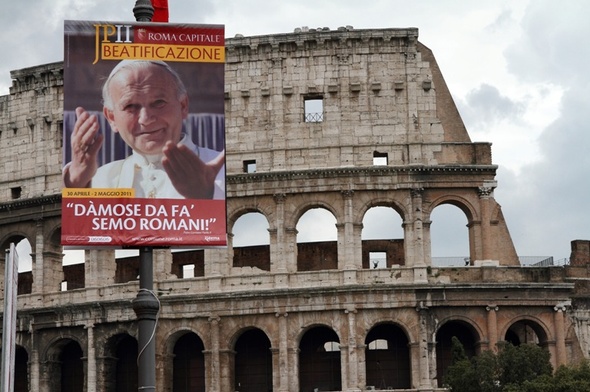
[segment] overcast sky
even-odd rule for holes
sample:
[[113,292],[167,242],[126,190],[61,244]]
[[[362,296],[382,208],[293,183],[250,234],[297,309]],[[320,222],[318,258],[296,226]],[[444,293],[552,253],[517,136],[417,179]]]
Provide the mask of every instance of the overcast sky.
[[[171,23],[213,23],[226,25],[226,37],[292,32],[295,27],[336,27],[350,25],[357,29],[418,27],[420,42],[432,49],[473,141],[492,142],[493,162],[499,166],[495,196],[500,204],[519,255],[531,256],[546,255],[558,259],[569,257],[571,239],[590,239],[590,96],[590,46],[585,42],[590,35],[590,2],[575,0],[552,1],[548,0],[467,1],[463,0],[374,0],[362,2],[355,0],[283,0],[274,2],[254,0],[169,0]],[[6,95],[11,84],[9,71],[63,60],[63,19],[106,20],[133,20],[134,0],[26,0],[5,2],[0,18],[2,29],[0,36],[0,95]]]

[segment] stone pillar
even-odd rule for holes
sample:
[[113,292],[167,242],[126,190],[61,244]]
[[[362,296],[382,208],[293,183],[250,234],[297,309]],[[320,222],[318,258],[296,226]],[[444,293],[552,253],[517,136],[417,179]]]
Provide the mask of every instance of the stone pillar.
[[[231,233],[227,232],[227,250],[228,266],[230,270],[233,268],[234,259],[234,255],[235,255],[233,242],[234,236],[233,232]],[[208,276],[207,270],[205,270],[205,276]]]
[[289,353],[290,373],[289,378],[291,382],[289,391],[299,391],[299,349],[296,345],[295,347],[290,348]]
[[93,249],[89,250],[85,250],[85,263],[84,267],[85,271],[85,288],[102,287],[114,284],[115,282],[116,268],[115,253],[114,249]]
[[210,342],[211,346],[210,355],[210,360],[205,362],[209,370],[207,373],[208,377],[206,377],[209,383],[207,390],[213,392],[219,392],[221,387],[220,382],[221,378],[220,363],[220,344],[219,340],[220,318],[216,316],[209,317],[210,335]]
[[353,199],[354,191],[350,190],[345,190],[341,192],[344,203],[344,210],[342,226],[338,230],[338,259],[339,269],[350,270],[361,269],[362,259],[355,258],[355,250],[362,245],[359,242],[360,238],[355,238],[354,234],[354,210]]
[[166,248],[167,249],[153,249],[153,265],[154,281],[164,281],[171,278],[172,270],[173,257],[170,249]]
[[96,374],[100,375],[97,379],[97,392],[115,391],[116,387],[116,379],[115,375],[116,371],[116,365],[119,359],[105,354],[107,354],[103,351],[101,356],[97,356],[97,369]]
[[428,323],[428,308],[421,306],[417,308],[419,319],[419,385],[418,389],[428,389],[432,387],[430,373],[430,355]]
[[156,376],[157,384],[157,391],[170,392],[172,391],[173,383],[173,373],[174,361],[175,355],[171,353],[156,354],[157,372],[157,378]]
[[[288,313],[275,313],[278,320],[279,345],[278,356],[276,366],[273,366],[273,374],[276,370],[278,374],[278,392],[289,392],[289,370],[290,366],[289,357],[289,344],[288,325],[287,321]],[[275,363],[274,360],[275,357],[273,355],[273,364]],[[276,388],[275,384],[274,388]]]
[[285,242],[284,240],[285,247],[284,249],[285,253],[281,256],[285,258],[287,265],[287,270],[290,272],[297,272],[297,259],[298,255],[297,246],[297,234],[298,232],[296,228],[291,228],[285,227]]
[[280,349],[274,347],[270,347],[272,367],[272,391],[282,391],[280,386],[281,378],[281,371],[279,363],[280,361]]
[[285,240],[284,217],[285,211],[284,213],[286,194],[281,193],[273,195],[276,207],[275,222],[273,223],[275,236],[271,231],[270,255],[271,260],[271,272],[284,273],[289,272],[288,261],[285,255],[285,248],[286,244]]
[[366,350],[367,346],[363,343],[364,344],[358,344],[356,349],[358,362],[358,385],[361,389],[365,387],[367,383],[366,372]]
[[[38,350],[34,347],[35,345],[34,343],[31,352],[31,356],[29,360],[29,384],[30,391],[41,391],[40,386],[40,371],[39,354]],[[34,331],[32,331],[33,338],[32,339],[33,343],[35,340]]]
[[497,314],[496,312],[500,309],[495,305],[490,305],[486,307],[487,315],[487,325],[488,333],[489,349],[493,352],[497,352],[498,348],[497,345],[498,341],[497,320]]
[[94,323],[88,323],[85,327],[87,331],[87,365],[86,384],[87,392],[97,392],[97,384],[96,353],[94,339]]
[[346,369],[348,373],[347,391],[360,391],[358,377],[359,379],[359,365],[357,343],[356,338],[357,336],[355,328],[356,324],[356,316],[357,310],[354,308],[344,310],[348,317],[348,350],[347,363],[348,365]]
[[424,192],[423,188],[410,189],[411,203],[411,222],[410,229],[412,232],[412,240],[410,245],[405,240],[405,246],[413,246],[412,258],[406,261],[411,262],[406,266],[417,267],[425,266],[427,264],[424,255],[424,247],[431,244],[424,244],[423,221],[423,205],[422,197]]
[[[430,254],[430,242],[425,240],[426,234],[423,210],[423,204],[422,197],[424,192],[423,188],[411,189],[411,208],[413,239],[414,248],[413,257],[411,264],[414,270],[414,283],[428,283],[427,265],[431,265],[431,258],[426,256]],[[406,247],[407,241],[404,241]]]
[[341,344],[339,348],[340,348],[340,358],[341,380],[341,391],[349,391],[350,386],[349,381],[349,372],[348,359],[350,350],[347,344]]
[[409,345],[410,354],[411,372],[411,389],[417,389],[420,385],[421,375],[420,371],[421,345],[417,342],[410,342]]
[[51,392],[61,390],[61,363],[56,355],[50,355],[41,365],[40,371],[40,375],[39,392]]
[[228,253],[227,249],[205,249],[204,253],[205,271],[209,271],[210,275],[208,276],[209,292],[218,292],[222,290],[221,281],[222,276],[229,276],[229,266],[232,260],[228,261],[227,254]]
[[567,359],[565,339],[565,322],[564,320],[565,306],[561,305],[557,305],[554,309],[555,310],[554,317],[554,323],[556,342],[556,367],[567,364]]
[[220,391],[236,391],[239,386],[235,386],[236,383],[234,371],[235,367],[235,357],[236,353],[234,350],[226,349],[221,349],[219,352],[219,360],[220,378],[219,382],[220,386]]
[[34,261],[33,268],[34,274],[32,290],[34,294],[39,294],[43,293],[56,292],[60,290],[61,283],[64,278],[62,262],[63,254],[59,252],[45,250],[44,227],[42,218],[36,221],[36,237],[34,247]]
[[406,220],[402,223],[402,226],[404,234],[404,258],[405,262],[404,267],[412,267],[415,259],[415,245],[414,236],[413,225],[410,220],[410,217],[405,217]]
[[482,260],[491,260],[492,257],[491,252],[492,247],[491,240],[491,229],[490,224],[491,218],[489,209],[490,197],[493,191],[493,187],[489,186],[483,186],[478,188],[478,192],[480,200],[481,220],[481,238]]

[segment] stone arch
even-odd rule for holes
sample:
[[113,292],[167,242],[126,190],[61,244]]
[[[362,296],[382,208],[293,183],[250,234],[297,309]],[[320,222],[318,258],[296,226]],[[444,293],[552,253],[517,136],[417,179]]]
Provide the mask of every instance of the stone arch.
[[[321,205],[313,204],[309,204],[305,210],[301,209],[297,212],[301,214],[296,224],[296,229],[297,259],[297,271],[303,271],[334,270],[338,269],[338,220],[333,211]],[[308,230],[302,231],[301,226],[306,214],[313,214],[312,210],[322,210],[327,216],[335,219],[333,228],[329,223],[322,224],[317,223],[318,219],[313,223],[314,234],[310,236],[315,239],[310,241],[300,237],[300,235],[306,235],[311,232]],[[330,230],[330,237],[318,240],[318,230],[323,228]]]
[[252,392],[273,390],[273,382],[272,343],[266,332],[259,328],[255,327],[241,328],[238,334],[234,334],[232,347],[235,354],[233,362],[233,376],[234,381],[233,386],[235,391]]
[[337,225],[342,223],[342,218],[337,208],[332,204],[326,201],[309,198],[306,197],[294,206],[294,209],[290,213],[286,213],[285,220],[285,228],[295,228],[303,215],[310,210],[318,208],[327,210],[335,217]]
[[387,199],[380,196],[378,197],[369,199],[363,203],[357,208],[355,213],[354,218],[355,223],[361,223],[363,220],[366,214],[371,208],[378,207],[389,207],[396,211],[400,216],[403,222],[407,219],[409,215],[408,211],[408,207],[400,203],[396,200]]
[[368,332],[365,338],[365,358],[366,380],[367,386],[372,386],[378,389],[407,389],[411,388],[411,365],[410,342],[407,331],[398,324],[394,322],[379,322],[372,327]]
[[73,341],[77,343],[83,350],[83,355],[86,356],[87,354],[84,349],[81,339],[73,334],[62,333],[58,336],[56,336],[50,340],[48,342],[40,357],[45,361],[50,361],[56,357],[56,355],[59,356],[60,351],[63,347],[65,345],[69,343],[69,341]]
[[85,364],[82,358],[86,356],[83,347],[75,336],[66,337],[60,336],[53,339],[48,345],[44,354],[44,368],[42,372],[52,375],[48,381],[50,391],[75,390],[83,390],[84,386]]
[[501,332],[501,340],[507,341],[516,346],[521,344],[530,343],[536,344],[542,347],[546,348],[549,342],[554,340],[549,327],[540,319],[536,317],[527,315],[516,317],[507,322]]
[[241,205],[231,210],[228,210],[228,215],[227,222],[228,226],[227,228],[229,233],[233,232],[233,227],[237,220],[243,216],[249,213],[259,213],[263,215],[266,219],[270,226],[271,219],[274,215],[274,212],[269,209],[266,205],[258,204],[254,206],[248,205]]
[[479,351],[482,334],[480,329],[475,322],[468,318],[455,316],[440,323],[435,333],[436,351],[436,365],[438,386],[441,387],[447,370],[452,361],[452,338],[455,337],[460,341],[468,357],[474,357]]
[[[390,203],[383,202],[368,206],[362,218],[362,228],[360,233],[362,248],[362,269],[392,268],[395,265],[399,266],[405,265],[405,247],[404,219],[397,208]],[[400,222],[399,228],[395,229],[394,226],[380,226],[386,223],[390,223],[390,211],[394,214],[392,225],[398,218]],[[379,218],[376,218],[373,212],[378,209]],[[379,235],[371,235],[371,233],[379,233]]]
[[413,336],[413,329],[408,326],[405,322],[397,318],[396,319],[386,318],[381,318],[377,320],[370,320],[373,321],[366,329],[367,333],[372,329],[380,325],[385,324],[391,324],[395,326],[401,330],[405,335],[408,340],[408,344],[416,343],[417,341],[415,336]]
[[138,378],[137,357],[139,350],[138,343],[135,337],[126,332],[120,332],[112,335],[107,338],[104,350],[104,360],[101,366],[102,374],[105,374],[105,384],[106,390],[114,390],[115,386],[120,386],[122,390],[138,390]]
[[[242,210],[242,215],[236,216],[231,228],[232,256],[232,267],[245,267],[256,268],[263,271],[271,271],[271,266],[270,245],[271,239],[270,232],[270,223],[266,215],[259,210],[249,210]],[[238,236],[239,232],[235,230],[236,226],[243,219],[248,225],[248,231],[244,233],[244,229],[242,226],[241,234],[245,234],[245,236]],[[248,234],[254,237],[244,239]],[[262,223],[267,226],[262,228]],[[253,214],[257,215],[248,217]]]
[[17,243],[26,238],[33,247],[34,242],[31,242],[31,241],[28,236],[27,233],[20,231],[13,231],[8,233],[1,238],[0,239],[0,246],[2,246],[2,249],[8,249],[10,245],[10,243]]
[[341,341],[340,338],[334,329],[325,325],[315,325],[307,328],[301,334],[298,346],[299,350],[299,391],[307,390],[311,391],[316,389],[321,390],[342,390],[341,359],[341,354],[339,346]]
[[198,336],[203,342],[205,345],[205,341],[199,332],[191,328],[184,326],[179,327],[169,331],[167,336],[164,341],[164,347],[163,351],[167,354],[172,354],[174,347],[180,338],[184,335],[188,333],[192,333]]
[[[16,248],[22,241],[26,240],[31,247],[31,254],[23,256],[25,260],[30,260],[31,264],[31,270],[27,270],[26,272],[19,272],[18,285],[18,294],[29,294],[32,292],[32,288],[34,276],[32,269],[32,255],[34,252],[34,242],[31,241],[25,232],[19,231],[14,231],[6,234],[0,241],[1,249],[9,249],[11,243],[14,243]],[[5,270],[6,254],[3,250],[0,254],[0,273],[4,274]],[[0,279],[0,292],[4,292],[5,279]],[[19,255],[20,262],[19,265],[19,270],[23,270],[22,265],[23,255]]]
[[61,245],[61,225],[57,225],[52,229],[50,230],[48,235],[44,237],[46,238],[44,245],[44,250],[59,253],[63,253],[63,248]]
[[173,391],[205,390],[206,385],[205,376],[205,343],[199,335],[190,329],[180,328],[169,336],[165,344],[167,366],[164,370],[166,374],[165,379],[169,380]]
[[268,327],[264,325],[256,325],[249,323],[244,324],[237,324],[235,325],[224,333],[223,337],[219,337],[224,341],[227,341],[226,349],[230,350],[234,349],[237,342],[242,335],[249,330],[253,329],[257,329],[263,332],[268,338],[271,345],[273,344],[272,337]]
[[445,204],[450,204],[455,206],[462,210],[465,214],[469,223],[474,222],[472,221],[480,219],[478,211],[479,211],[479,208],[475,206],[471,201],[466,198],[462,196],[452,194],[450,195],[444,195],[437,198],[424,206],[424,212],[425,216],[430,217],[434,209],[439,206]]
[[[463,266],[472,264],[476,257],[476,249],[480,246],[476,243],[477,233],[477,229],[473,223],[479,220],[479,211],[478,206],[474,205],[471,201],[464,197],[457,195],[445,195],[436,199],[425,208],[425,216],[427,216],[428,232],[428,237],[430,241],[429,247],[431,256],[442,256],[432,250],[433,244],[436,244],[436,236],[434,239],[432,232],[433,213],[439,207],[446,205],[454,206],[459,209],[466,219],[466,224],[464,229],[467,231],[463,244],[467,249],[465,249],[466,254],[462,254],[442,255],[445,256],[461,256],[460,258],[440,259],[436,259],[441,263],[436,266]],[[450,241],[456,243],[455,241]]]
[[480,326],[476,321],[471,318],[461,315],[451,315],[453,316],[446,317],[440,320],[438,324],[434,333],[435,338],[439,330],[447,324],[453,322],[458,322],[467,326],[472,329],[479,342],[483,335],[484,337],[484,333]]

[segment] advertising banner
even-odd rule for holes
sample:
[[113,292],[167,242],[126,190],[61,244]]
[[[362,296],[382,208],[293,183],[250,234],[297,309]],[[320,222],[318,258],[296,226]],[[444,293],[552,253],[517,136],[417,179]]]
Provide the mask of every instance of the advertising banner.
[[72,247],[114,247],[159,246],[184,247],[226,246],[224,72],[225,53],[223,26],[127,22],[65,21],[63,155],[62,226],[61,245]]

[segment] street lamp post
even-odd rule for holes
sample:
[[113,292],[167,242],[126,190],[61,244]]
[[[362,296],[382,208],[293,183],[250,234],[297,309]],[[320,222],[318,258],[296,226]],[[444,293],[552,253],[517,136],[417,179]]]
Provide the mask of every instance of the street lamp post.
[[[155,341],[157,318],[160,306],[159,301],[153,291],[153,248],[149,247],[141,247],[139,256],[139,291],[133,302],[133,308],[137,316],[138,322],[138,392],[155,392],[156,388]],[[150,0],[137,0],[133,11],[137,22],[151,22],[154,11]]]

